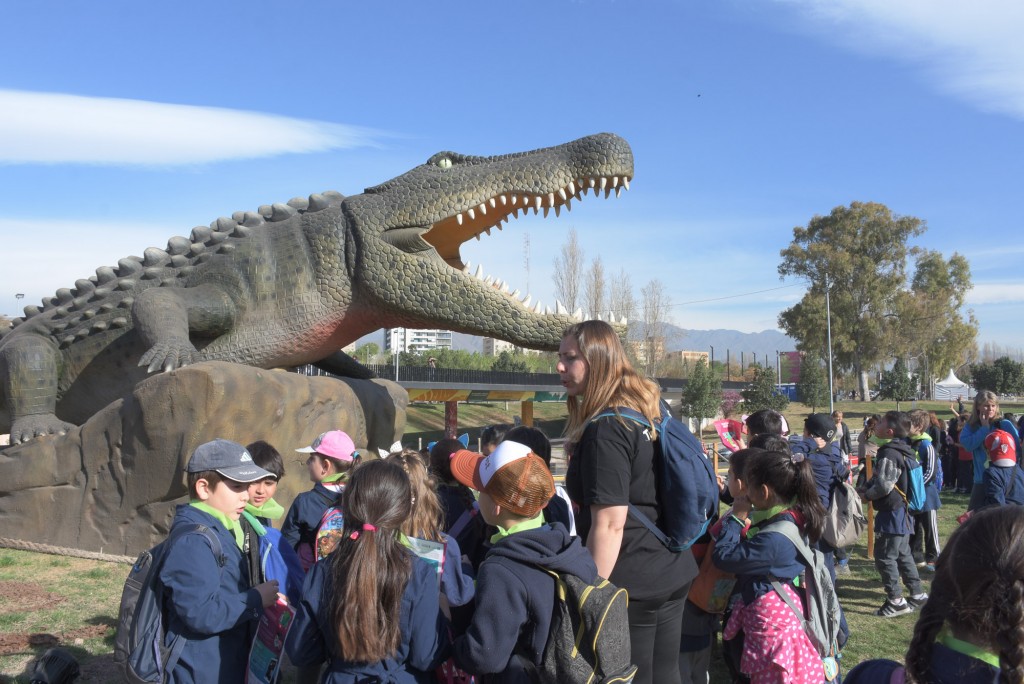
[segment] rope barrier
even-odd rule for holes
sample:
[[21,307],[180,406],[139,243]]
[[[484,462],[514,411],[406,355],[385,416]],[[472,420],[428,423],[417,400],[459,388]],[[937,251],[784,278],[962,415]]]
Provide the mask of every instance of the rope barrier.
[[75,557],[84,559],[125,564],[134,564],[136,557],[114,555],[56,546],[21,540],[0,537],[0,548],[6,548],[55,555]]

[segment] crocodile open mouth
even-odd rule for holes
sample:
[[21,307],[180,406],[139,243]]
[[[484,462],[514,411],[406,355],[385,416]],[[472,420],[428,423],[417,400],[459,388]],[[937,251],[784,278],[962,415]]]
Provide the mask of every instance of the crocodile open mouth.
[[[468,273],[471,267],[461,259],[460,246],[472,238],[480,239],[482,234],[489,235],[493,227],[501,231],[503,223],[531,212],[547,217],[552,210],[557,217],[563,208],[567,211],[571,211],[571,202],[580,200],[591,190],[595,196],[603,194],[606,199],[614,192],[616,197],[629,188],[630,176],[602,176],[598,175],[571,180],[567,185],[545,195],[530,192],[510,191],[494,196],[474,207],[468,208],[431,226],[424,232],[417,231],[417,238],[429,244],[445,262],[455,269]],[[519,291],[509,292],[507,283],[485,275],[479,265],[474,276],[518,299]],[[538,303],[534,306],[537,313],[550,313]],[[529,308],[531,295],[527,294],[521,304]],[[556,304],[556,313],[568,313],[560,305]]]

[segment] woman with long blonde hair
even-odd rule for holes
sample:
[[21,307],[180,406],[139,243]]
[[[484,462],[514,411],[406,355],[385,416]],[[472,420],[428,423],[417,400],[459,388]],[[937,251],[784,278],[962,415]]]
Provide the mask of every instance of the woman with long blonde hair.
[[566,329],[559,350],[558,373],[566,390],[569,415],[565,431],[569,466],[564,485],[579,510],[576,529],[594,558],[599,574],[630,593],[629,614],[633,663],[639,667],[635,684],[679,684],[678,653],[686,592],[697,570],[692,554],[670,552],[635,516],[627,514],[632,504],[657,525],[660,517],[654,462],[656,431],[620,416],[597,416],[624,406],[642,414],[652,426],[660,421],[659,386],[635,372],[617,335],[610,325],[601,321],[584,321]]
[[981,507],[985,497],[983,478],[988,456],[984,443],[985,439],[992,430],[999,429],[1004,430],[1013,436],[1019,454],[1020,452],[1020,442],[1018,432],[1013,422],[1002,417],[999,407],[997,394],[987,390],[982,390],[976,395],[970,417],[962,429],[960,435],[960,444],[973,454],[974,465],[973,472],[974,477],[968,509],[973,511]]

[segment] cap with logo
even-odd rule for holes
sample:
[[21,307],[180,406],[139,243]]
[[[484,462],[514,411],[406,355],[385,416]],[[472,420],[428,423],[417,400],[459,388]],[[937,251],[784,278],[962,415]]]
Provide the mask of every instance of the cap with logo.
[[186,472],[191,473],[214,471],[231,480],[244,483],[254,482],[262,479],[275,477],[272,473],[256,465],[245,447],[233,441],[222,439],[217,439],[201,445],[195,449],[186,467]]
[[1003,467],[1016,465],[1017,461],[1016,444],[1011,434],[1001,429],[996,429],[989,433],[984,440],[984,446],[993,465]]
[[836,431],[836,426],[834,421],[830,415],[822,413],[813,413],[806,418],[804,424],[805,430],[811,435],[822,439],[827,442],[831,441]]

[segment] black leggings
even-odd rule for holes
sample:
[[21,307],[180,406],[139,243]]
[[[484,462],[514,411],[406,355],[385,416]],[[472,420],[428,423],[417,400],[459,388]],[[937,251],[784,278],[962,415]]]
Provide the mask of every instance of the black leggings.
[[680,679],[678,659],[684,605],[689,588],[689,584],[669,596],[641,601],[629,600],[628,612],[632,659],[638,670],[633,684],[680,684]]

